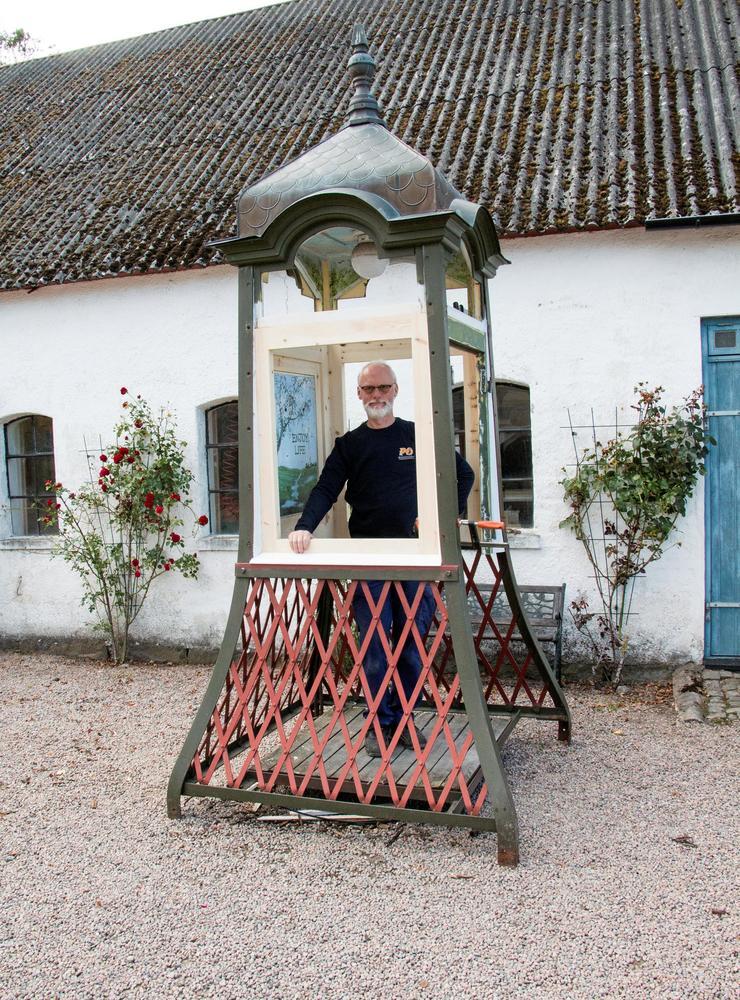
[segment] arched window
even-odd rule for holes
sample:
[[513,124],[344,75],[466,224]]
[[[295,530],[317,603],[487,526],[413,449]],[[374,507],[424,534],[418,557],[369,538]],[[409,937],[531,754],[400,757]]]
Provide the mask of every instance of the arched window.
[[[42,509],[53,495],[45,490],[46,480],[56,481],[54,458],[52,418],[34,414],[21,417],[4,424],[6,467],[12,534],[17,536],[38,535],[43,533],[39,519],[42,515]],[[56,528],[43,528],[44,533],[56,532]]]
[[238,534],[239,514],[238,477],[238,405],[236,401],[230,401],[206,410],[206,442],[208,481],[211,527],[214,533],[229,534]]
[[530,392],[527,386],[505,382],[497,382],[496,386],[504,509],[505,518],[508,526],[533,527],[533,477],[530,402]]

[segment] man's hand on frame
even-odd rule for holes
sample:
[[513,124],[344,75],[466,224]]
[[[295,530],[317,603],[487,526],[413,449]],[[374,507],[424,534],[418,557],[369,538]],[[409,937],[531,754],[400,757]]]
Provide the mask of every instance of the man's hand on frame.
[[299,554],[303,554],[309,547],[312,537],[312,533],[306,530],[297,530],[290,533],[288,537],[289,546],[294,553]]

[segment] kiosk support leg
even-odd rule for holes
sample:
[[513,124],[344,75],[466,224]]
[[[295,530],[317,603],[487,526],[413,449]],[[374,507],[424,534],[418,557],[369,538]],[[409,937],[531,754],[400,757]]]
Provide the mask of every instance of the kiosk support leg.
[[169,818],[175,819],[181,817],[181,797],[183,786],[188,777],[196,751],[205,732],[219,698],[233,658],[239,639],[249,584],[248,579],[236,579],[234,587],[230,611],[220,649],[207,688],[178,758],[172,770],[167,789],[167,813]]
[[494,817],[496,824],[499,865],[517,866],[519,860],[518,823],[512,795],[503,767],[498,745],[494,735],[478,672],[478,663],[470,630],[467,624],[467,609],[464,580],[444,585],[449,617],[449,624],[464,701],[484,777],[491,799]]

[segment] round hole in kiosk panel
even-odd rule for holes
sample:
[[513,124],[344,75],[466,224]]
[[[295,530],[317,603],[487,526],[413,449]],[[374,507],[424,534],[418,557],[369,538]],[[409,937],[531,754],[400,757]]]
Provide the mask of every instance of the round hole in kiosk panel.
[[423,286],[418,283],[414,255],[383,257],[372,236],[361,230],[348,226],[335,226],[320,231],[307,238],[294,253],[291,266],[287,270],[263,272],[261,284],[261,312],[264,317],[280,315],[304,315],[309,312],[356,311],[364,306],[376,308],[399,302],[419,303],[423,295]]

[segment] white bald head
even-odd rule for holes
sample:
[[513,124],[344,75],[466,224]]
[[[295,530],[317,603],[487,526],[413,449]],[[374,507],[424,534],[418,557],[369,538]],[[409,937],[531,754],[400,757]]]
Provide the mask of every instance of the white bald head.
[[362,368],[358,376],[358,386],[368,384],[386,384],[397,385],[397,378],[395,372],[387,362],[370,362]]
[[391,425],[395,419],[393,413],[393,404],[398,392],[398,387],[395,372],[386,362],[371,362],[364,366],[358,375],[358,397],[362,402],[368,418],[368,426],[374,429],[380,429]]

